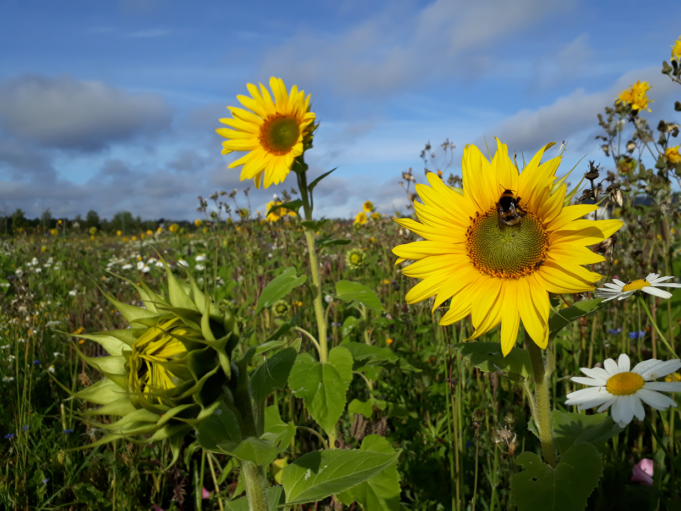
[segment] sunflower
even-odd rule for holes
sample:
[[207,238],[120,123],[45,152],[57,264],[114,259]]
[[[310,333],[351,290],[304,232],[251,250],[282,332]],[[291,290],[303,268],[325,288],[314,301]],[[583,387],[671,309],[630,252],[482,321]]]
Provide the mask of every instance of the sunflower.
[[270,84],[274,99],[265,86],[259,83],[260,89],[251,83],[246,85],[252,97],[240,95],[236,97],[247,110],[234,107],[227,107],[234,117],[230,119],[219,119],[224,124],[234,129],[221,128],[216,130],[218,134],[229,140],[223,142],[222,155],[237,151],[247,151],[247,154],[230,164],[229,169],[242,165],[241,180],[253,178],[258,189],[261,185],[263,174],[265,187],[283,182],[291,169],[295,158],[303,154],[304,150],[311,146],[312,135],[316,127],[315,123],[316,115],[310,111],[310,96],[305,97],[304,91],[298,91],[297,86],[293,86],[289,95],[282,79],[271,77]]
[[[463,155],[463,188],[460,193],[445,185],[436,174],[428,173],[429,186],[417,184],[416,190],[423,203],[413,202],[418,220],[395,218],[397,223],[425,239],[393,248],[399,263],[407,259],[417,261],[401,270],[406,276],[423,279],[407,293],[406,300],[410,304],[433,298],[433,310],[451,298],[449,310],[441,319],[441,325],[450,325],[471,314],[475,332],[469,339],[475,339],[501,323],[502,352],[507,355],[515,343],[521,320],[530,337],[543,349],[548,344],[549,293],[577,293],[591,290],[601,276],[580,266],[602,262],[605,258],[585,248],[607,238],[622,226],[619,220],[592,221],[580,218],[597,209],[596,205],[567,205],[565,178],[558,180],[555,175],[561,157],[541,163],[542,154],[550,145],[540,150],[520,173],[508,155],[507,148],[497,140],[497,152],[491,164],[475,146],[467,146]],[[505,190],[512,192],[519,214],[516,225],[507,225],[500,217],[497,204]]]

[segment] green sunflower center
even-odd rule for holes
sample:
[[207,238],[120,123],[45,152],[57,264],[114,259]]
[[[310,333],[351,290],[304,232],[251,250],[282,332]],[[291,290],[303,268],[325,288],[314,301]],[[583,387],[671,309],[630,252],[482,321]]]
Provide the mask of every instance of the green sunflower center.
[[466,236],[466,243],[469,256],[475,268],[482,273],[498,278],[509,279],[516,279],[531,274],[539,268],[546,258],[548,250],[548,234],[541,223],[533,213],[526,212],[521,215],[519,224],[512,226],[507,226],[500,221],[498,212],[496,207],[473,219]]
[[297,118],[286,115],[277,114],[267,117],[261,127],[259,138],[261,144],[264,149],[271,154],[280,155],[288,154],[292,149],[298,140],[300,133],[300,128]]
[[608,379],[606,386],[607,391],[614,395],[629,395],[634,394],[644,386],[645,382],[643,378],[639,374],[632,372],[623,372],[615,375]]

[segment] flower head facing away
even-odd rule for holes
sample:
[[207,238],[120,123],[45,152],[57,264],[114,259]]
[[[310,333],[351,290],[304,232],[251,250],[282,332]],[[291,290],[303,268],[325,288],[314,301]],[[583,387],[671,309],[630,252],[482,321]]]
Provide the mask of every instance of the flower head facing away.
[[229,169],[242,165],[241,180],[253,178],[258,189],[264,179],[264,188],[283,182],[291,169],[295,158],[301,155],[311,144],[312,136],[316,126],[314,122],[317,117],[310,110],[310,96],[301,91],[294,84],[289,94],[281,78],[272,77],[269,82],[272,93],[261,83],[259,88],[252,84],[246,84],[252,97],[240,95],[236,97],[246,109],[228,107],[234,118],[219,120],[230,128],[219,128],[216,132],[228,140],[223,143],[223,155],[236,151],[247,151],[246,155],[230,164]]
[[667,147],[665,150],[665,155],[669,162],[675,165],[681,163],[681,155],[679,152],[679,145],[672,147]]
[[[548,344],[549,293],[577,293],[591,290],[601,276],[581,266],[601,262],[605,258],[585,248],[609,238],[623,223],[618,220],[592,221],[580,218],[598,208],[594,205],[569,205],[565,180],[556,178],[560,157],[541,163],[545,148],[539,151],[521,172],[508,155],[508,148],[497,140],[497,152],[490,163],[475,146],[467,146],[462,157],[463,188],[459,193],[446,185],[433,173],[426,174],[431,187],[417,183],[416,190],[423,202],[413,202],[418,221],[405,218],[394,219],[399,224],[425,239],[393,248],[398,263],[410,259],[417,261],[401,270],[405,276],[423,279],[408,292],[405,299],[410,305],[433,297],[433,310],[451,299],[449,309],[439,322],[448,326],[471,314],[475,331],[471,339],[478,337],[501,323],[501,341],[503,354],[509,354],[516,340],[521,320],[529,336],[542,348]],[[500,198],[507,191],[511,193],[518,215],[509,226],[500,216]]]
[[645,411],[642,405],[642,401],[659,411],[678,406],[672,399],[658,392],[681,392],[681,382],[656,382],[652,380],[669,375],[681,368],[681,360],[677,359],[666,361],[652,359],[641,362],[630,370],[630,358],[625,354],[621,354],[616,363],[613,359],[607,359],[604,363],[604,368],[582,368],[581,372],[588,377],[571,377],[573,381],[590,387],[567,394],[566,405],[578,405],[580,410],[597,407],[599,413],[612,406],[612,419],[621,427],[625,427],[635,417],[642,421],[645,417]]
[[654,296],[666,299],[670,298],[673,294],[658,288],[663,287],[681,288],[681,284],[673,283],[667,281],[674,278],[673,276],[662,277],[658,274],[651,273],[644,279],[639,279],[626,283],[614,278],[612,283],[604,283],[605,288],[600,288],[596,291],[597,297],[604,298],[604,302],[615,299],[623,300],[631,296],[638,291],[641,291]]

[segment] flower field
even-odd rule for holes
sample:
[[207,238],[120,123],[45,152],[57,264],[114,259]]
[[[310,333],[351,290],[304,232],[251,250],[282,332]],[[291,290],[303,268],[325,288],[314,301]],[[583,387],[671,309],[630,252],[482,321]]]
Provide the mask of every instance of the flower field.
[[[304,92],[273,77],[268,87],[251,85],[223,122],[223,153],[244,152],[233,164],[256,188],[286,184],[291,191],[275,197],[263,214],[244,207],[232,212],[226,203],[241,191],[217,192],[200,201],[195,222],[92,222],[88,226],[66,219],[35,225],[14,219],[11,231],[0,239],[0,453],[0,509],[324,510],[617,510],[678,509],[681,505],[681,424],[677,402],[681,384],[681,362],[677,355],[681,330],[681,237],[679,124],[670,119],[651,129],[644,117],[655,91],[640,81],[623,91],[599,117],[604,161],[579,162],[574,169],[560,167],[564,148],[548,144],[524,160],[498,140],[490,148],[465,147],[460,178],[426,167],[424,177],[404,171],[400,184],[406,192],[405,212],[378,212],[370,198],[348,220],[314,217],[314,189],[330,172],[312,176],[303,156],[312,148],[318,121]],[[680,84],[681,42],[661,71]]]

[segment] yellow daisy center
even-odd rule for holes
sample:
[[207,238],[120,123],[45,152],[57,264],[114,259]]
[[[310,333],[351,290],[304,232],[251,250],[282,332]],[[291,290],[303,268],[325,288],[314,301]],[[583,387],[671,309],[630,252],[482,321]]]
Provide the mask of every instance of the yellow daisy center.
[[645,287],[649,287],[652,285],[645,280],[641,279],[637,279],[625,285],[622,289],[623,292],[634,291],[643,289]]
[[629,395],[634,394],[643,387],[645,382],[642,376],[633,372],[623,372],[615,375],[608,379],[606,386],[607,391],[611,394],[619,396],[624,395]]
[[485,213],[474,218],[466,233],[466,242],[468,253],[474,267],[480,272],[494,277],[506,279],[517,279],[531,274],[539,268],[547,257],[549,236],[546,230],[534,214],[527,212],[522,215],[518,224],[513,226],[505,226],[499,219],[499,214],[496,207]]
[[265,119],[260,129],[259,139],[262,146],[267,152],[276,155],[284,155],[289,153],[295,145],[298,140],[300,133],[299,121],[294,116],[279,114],[269,116]]

